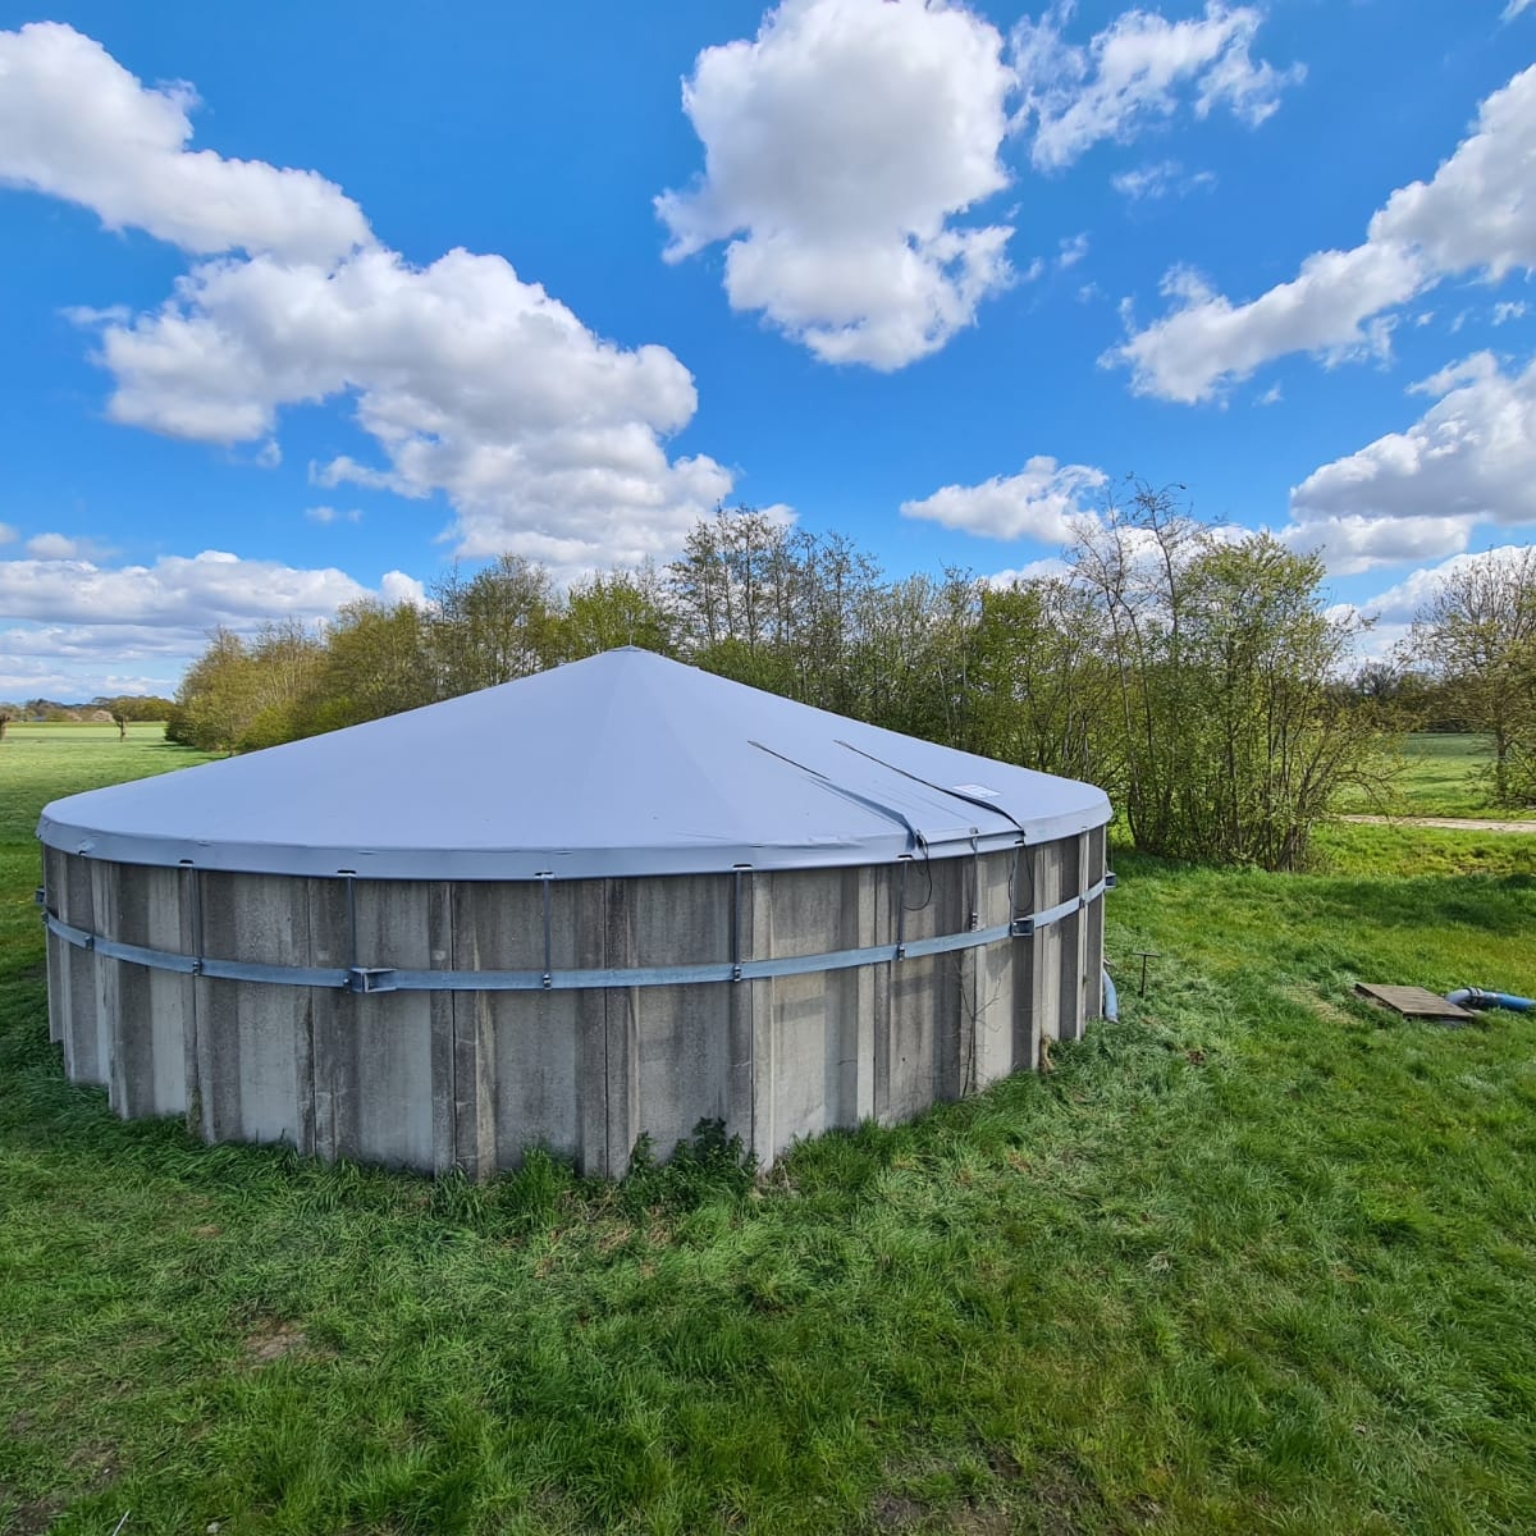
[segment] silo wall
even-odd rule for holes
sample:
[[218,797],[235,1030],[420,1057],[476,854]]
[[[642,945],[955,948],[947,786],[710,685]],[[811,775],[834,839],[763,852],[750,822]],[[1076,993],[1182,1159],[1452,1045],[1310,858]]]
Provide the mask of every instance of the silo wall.
[[[1041,1039],[1075,1039],[1100,1008],[1105,841],[1104,828],[1027,849],[875,866],[563,881],[540,882],[351,881],[113,864],[45,850],[45,905],[76,940],[49,933],[50,1028],[71,1079],[104,1086],[122,1116],[182,1114],[204,1139],[289,1143],[305,1153],[486,1177],[518,1164],[528,1146],[544,1145],[591,1173],[622,1175],[642,1134],[663,1157],[703,1119],[720,1119],[768,1164],[798,1139],[865,1121],[898,1122],[1038,1063]],[[465,991],[465,972],[641,971],[884,950],[875,961],[732,981]],[[985,930],[1064,908],[1033,932],[943,953],[891,958],[895,946]],[[353,993],[334,978],[352,970],[456,973],[454,987]],[[197,959],[315,971],[324,982],[297,985],[187,973]],[[82,933],[184,958],[182,971],[110,957],[78,941]]]

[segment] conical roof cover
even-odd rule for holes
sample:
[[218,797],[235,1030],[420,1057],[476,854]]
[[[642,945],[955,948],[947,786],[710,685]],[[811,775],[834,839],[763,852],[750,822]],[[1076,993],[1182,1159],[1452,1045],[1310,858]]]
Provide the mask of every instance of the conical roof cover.
[[624,648],[431,706],[260,752],[61,799],[44,809],[38,831],[46,845],[113,862],[302,875],[421,879],[581,878],[883,863],[908,855],[942,856],[1051,840],[1106,823],[1111,807],[1099,789],[907,737],[765,693],[636,648]]

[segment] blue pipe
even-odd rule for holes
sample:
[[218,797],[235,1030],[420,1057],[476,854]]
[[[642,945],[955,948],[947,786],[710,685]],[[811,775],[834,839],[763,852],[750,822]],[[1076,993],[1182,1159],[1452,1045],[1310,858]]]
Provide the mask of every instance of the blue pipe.
[[1118,1021],[1118,1003],[1117,990],[1106,968],[1102,973],[1102,1015],[1107,1021]]
[[1520,1012],[1536,1012],[1536,1000],[1499,992],[1486,991],[1476,988],[1464,988],[1449,993],[1446,999],[1449,1003],[1472,1008],[1499,1008]]

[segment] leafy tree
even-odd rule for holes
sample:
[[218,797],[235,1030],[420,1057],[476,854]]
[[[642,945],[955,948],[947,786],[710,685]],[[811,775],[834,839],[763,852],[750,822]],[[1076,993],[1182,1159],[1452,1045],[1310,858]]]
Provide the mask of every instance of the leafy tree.
[[500,684],[544,669],[560,660],[559,606],[549,572],[519,556],[505,555],[466,581],[456,570],[435,584],[427,639],[433,674],[433,696],[445,698]]
[[979,618],[971,637],[968,682],[972,697],[972,724],[968,746],[979,753],[1068,777],[1091,778],[1099,772],[1107,751],[1106,720],[1114,702],[1110,673],[1103,656],[1100,614],[1092,591],[1064,577],[1046,577],[983,591]]
[[1490,776],[1492,795],[1499,804],[1536,803],[1536,548],[1525,547],[1461,564],[1444,574],[1433,597],[1417,613],[1406,651],[1442,685],[1447,703],[1468,727],[1492,735],[1495,759]]
[[1100,781],[1110,783],[1138,847],[1176,857],[1294,869],[1305,860],[1311,828],[1347,787],[1375,780],[1385,721],[1368,711],[1354,710],[1336,687],[1361,626],[1358,621],[1329,617],[1321,596],[1323,569],[1317,557],[1296,555],[1265,534],[1230,535],[1197,523],[1171,492],[1137,484],[1129,506],[1108,508],[1102,520],[1079,530],[1075,573],[1102,606],[1105,654],[1113,675],[1114,733],[1104,753]]
[[412,604],[388,605],[371,600],[345,605],[324,634],[324,652],[306,694],[295,711],[296,734],[313,735],[434,703],[436,692],[429,618]]
[[636,646],[661,654],[671,654],[674,648],[674,627],[660,582],[654,571],[646,567],[637,572],[617,571],[607,575],[593,575],[572,585],[564,608],[562,655],[568,659],[578,659],[623,646]]

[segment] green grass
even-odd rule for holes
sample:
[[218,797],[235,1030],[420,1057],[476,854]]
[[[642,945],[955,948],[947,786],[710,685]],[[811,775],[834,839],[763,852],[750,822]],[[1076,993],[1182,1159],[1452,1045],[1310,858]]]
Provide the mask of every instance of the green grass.
[[1368,806],[1362,801],[1350,809],[1379,811],[1395,815],[1447,817],[1478,819],[1521,819],[1536,816],[1532,810],[1513,811],[1491,805],[1487,777],[1493,761],[1491,739],[1482,735],[1417,733],[1404,738],[1399,766],[1386,804]]
[[[1330,873],[1298,877],[1188,869],[1122,854],[1109,932],[1125,1018],[1060,1051],[1052,1077],[1021,1077],[906,1127],[833,1136],[802,1148],[757,1187],[719,1150],[617,1186],[580,1182],[546,1157],[487,1187],[307,1163],[281,1150],[195,1146],[176,1124],[120,1124],[97,1092],[66,1085],[47,1039],[29,828],[49,785],[0,751],[4,835],[0,965],[0,1531],[110,1532],[204,1532],[687,1532],[1529,1532],[1536,1516],[1536,1023],[1501,1014],[1461,1031],[1398,1022],[1352,997],[1357,978],[1536,992],[1536,873],[1522,840],[1340,826],[1323,834]],[[91,745],[66,766],[72,789],[129,763]],[[1133,950],[1160,951],[1138,998]]]

